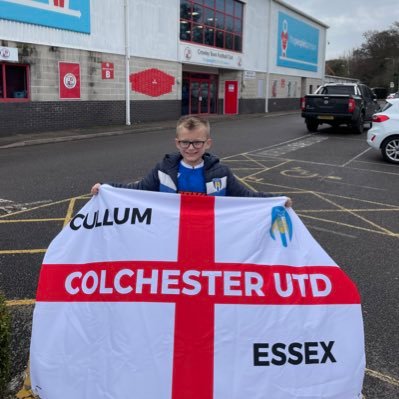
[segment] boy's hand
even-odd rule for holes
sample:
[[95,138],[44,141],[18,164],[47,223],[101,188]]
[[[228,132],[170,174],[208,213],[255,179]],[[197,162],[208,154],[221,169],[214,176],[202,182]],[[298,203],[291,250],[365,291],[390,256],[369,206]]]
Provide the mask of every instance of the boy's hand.
[[284,205],[285,205],[286,208],[291,208],[293,204],[293,200],[292,202],[291,198],[288,197]]
[[91,193],[92,195],[96,195],[100,192],[99,191],[101,185],[100,183],[96,183],[91,189]]

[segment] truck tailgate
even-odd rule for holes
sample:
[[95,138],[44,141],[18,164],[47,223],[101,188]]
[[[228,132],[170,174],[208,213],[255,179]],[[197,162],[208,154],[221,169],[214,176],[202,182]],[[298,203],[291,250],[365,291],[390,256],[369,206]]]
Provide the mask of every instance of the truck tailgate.
[[332,114],[344,114],[348,112],[348,103],[351,96],[347,95],[309,95],[305,97],[306,99],[306,106],[305,111],[313,113]]

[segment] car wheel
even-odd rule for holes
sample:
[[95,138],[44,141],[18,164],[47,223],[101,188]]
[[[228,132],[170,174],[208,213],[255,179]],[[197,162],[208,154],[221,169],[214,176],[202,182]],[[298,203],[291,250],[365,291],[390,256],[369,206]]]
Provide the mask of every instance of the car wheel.
[[310,119],[306,119],[305,121],[307,128],[309,132],[317,132],[317,131],[319,124],[317,120]]
[[362,134],[364,131],[364,115],[362,112],[359,116],[358,120],[352,125],[355,132],[355,133],[360,134]]
[[389,162],[399,164],[399,136],[392,136],[387,139],[382,143],[381,148],[381,152],[384,159]]

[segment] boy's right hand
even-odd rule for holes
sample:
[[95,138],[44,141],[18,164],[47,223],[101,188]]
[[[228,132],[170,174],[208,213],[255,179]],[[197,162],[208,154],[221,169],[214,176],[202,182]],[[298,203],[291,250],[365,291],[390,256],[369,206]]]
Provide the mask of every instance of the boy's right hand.
[[100,183],[96,183],[91,189],[91,193],[92,195],[96,195],[100,192],[99,191],[101,185]]

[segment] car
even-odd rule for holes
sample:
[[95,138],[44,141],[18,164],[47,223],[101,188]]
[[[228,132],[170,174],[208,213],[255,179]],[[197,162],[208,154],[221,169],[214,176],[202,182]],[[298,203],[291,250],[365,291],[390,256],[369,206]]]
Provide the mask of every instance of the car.
[[373,148],[381,151],[383,158],[387,161],[392,163],[399,164],[399,98],[392,99],[388,99],[386,104],[381,111],[373,115],[372,122],[372,127],[367,134],[367,143]]
[[383,87],[372,87],[371,90],[378,100],[385,100],[388,94],[388,89]]
[[399,98],[399,91],[395,93],[391,93],[387,96],[386,100],[395,98]]

